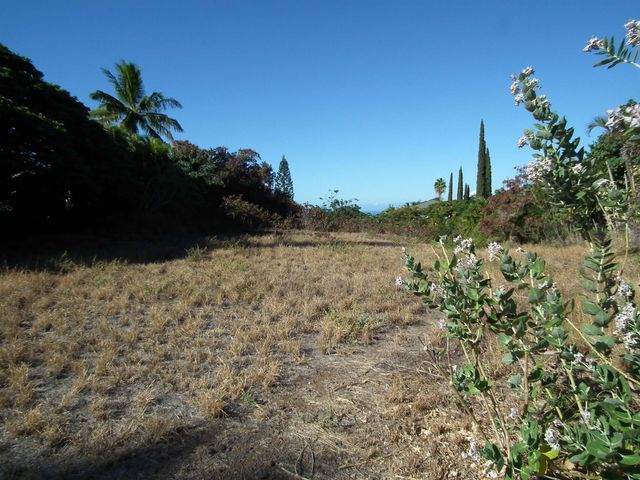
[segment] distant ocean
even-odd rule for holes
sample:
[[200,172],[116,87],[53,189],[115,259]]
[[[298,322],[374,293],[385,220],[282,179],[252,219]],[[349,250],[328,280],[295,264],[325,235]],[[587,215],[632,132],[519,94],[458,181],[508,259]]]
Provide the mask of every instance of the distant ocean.
[[362,212],[374,215],[376,215],[384,211],[391,206],[396,206],[392,204],[376,204],[374,205],[362,205],[361,208]]

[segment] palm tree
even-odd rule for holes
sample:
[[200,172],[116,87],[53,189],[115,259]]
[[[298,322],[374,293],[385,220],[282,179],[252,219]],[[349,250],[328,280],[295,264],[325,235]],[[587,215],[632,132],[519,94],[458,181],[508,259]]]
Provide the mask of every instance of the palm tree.
[[607,129],[606,125],[608,120],[608,117],[602,115],[598,115],[593,118],[587,125],[586,130],[587,128],[587,134],[590,134],[594,129],[599,128]]
[[435,192],[439,200],[440,200],[442,195],[446,189],[446,183],[444,179],[443,178],[439,178],[435,181],[434,186]]
[[140,129],[150,137],[160,139],[165,137],[172,141],[174,140],[170,130],[183,131],[178,121],[162,113],[168,108],[182,108],[181,104],[173,98],[165,98],[162,93],[154,92],[146,97],[140,69],[136,64],[122,60],[115,65],[116,75],[107,69],[103,69],[104,74],[115,89],[115,96],[99,90],[90,94],[90,98],[101,103],[91,114],[106,125],[113,125],[118,124],[131,133],[137,133]]

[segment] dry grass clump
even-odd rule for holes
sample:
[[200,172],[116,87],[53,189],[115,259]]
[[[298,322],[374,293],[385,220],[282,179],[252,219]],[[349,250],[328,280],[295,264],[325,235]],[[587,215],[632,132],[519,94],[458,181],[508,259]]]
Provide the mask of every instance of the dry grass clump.
[[144,264],[128,264],[121,261],[96,263],[90,267],[75,263],[66,255],[56,260],[53,272],[9,269],[0,274],[0,393],[1,443],[25,436],[53,447],[63,444],[86,454],[96,454],[121,447],[156,442],[166,438],[178,416],[191,422],[233,415],[241,398],[274,386],[288,366],[304,364],[307,335],[320,332],[318,343],[326,350],[343,341],[369,343],[375,330],[412,321],[420,307],[393,288],[393,276],[400,271],[399,248],[392,240],[344,234],[315,236],[303,233],[284,236],[244,237],[235,242],[211,242],[212,246],[190,249],[184,259]]

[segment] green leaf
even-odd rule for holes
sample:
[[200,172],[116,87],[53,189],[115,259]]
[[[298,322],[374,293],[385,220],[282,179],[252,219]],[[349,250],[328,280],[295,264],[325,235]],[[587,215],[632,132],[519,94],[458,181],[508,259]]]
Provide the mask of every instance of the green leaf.
[[539,303],[543,301],[545,297],[545,294],[543,290],[536,288],[530,288],[528,298],[530,303],[535,304]]
[[599,306],[592,302],[587,301],[583,303],[582,308],[583,312],[586,314],[594,316],[601,312],[602,312],[602,310]]
[[508,383],[514,388],[516,388],[520,386],[522,382],[522,376],[520,375],[513,375],[508,379]]
[[612,315],[603,310],[602,310],[595,316],[594,321],[594,325],[596,325],[600,327],[606,327],[610,322],[613,317]]
[[503,356],[502,361],[503,363],[508,365],[512,364],[515,360],[511,352],[507,353]]
[[588,324],[584,324],[581,328],[584,333],[591,336],[600,336],[604,333],[603,332],[602,328],[595,325]]
[[624,465],[640,465],[640,454],[635,453],[633,454],[625,455],[621,454],[621,458],[620,463]]

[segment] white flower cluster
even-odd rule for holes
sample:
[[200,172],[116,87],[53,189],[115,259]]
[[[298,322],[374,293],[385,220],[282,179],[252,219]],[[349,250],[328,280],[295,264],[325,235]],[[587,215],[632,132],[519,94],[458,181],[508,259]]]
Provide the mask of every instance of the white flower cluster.
[[500,297],[506,294],[507,290],[504,286],[500,286],[493,291],[493,295],[496,297]]
[[591,357],[586,357],[580,352],[575,354],[574,358],[571,363],[572,366],[580,366],[585,367],[590,370],[594,369],[597,363],[595,359]]
[[495,260],[499,259],[499,255],[503,252],[503,247],[499,244],[496,242],[491,242],[488,246],[488,251],[489,261],[492,262]]
[[473,240],[470,238],[464,239],[459,235],[452,239],[456,245],[453,252],[457,255],[465,253],[469,253],[470,249],[473,244]]
[[571,171],[572,170],[574,174],[578,175],[582,174],[585,170],[585,169],[584,165],[580,163],[577,163],[571,167]]
[[604,46],[603,42],[595,36],[592,36],[587,42],[587,43],[583,50],[584,52],[588,52],[601,50],[605,47]]
[[399,288],[403,286],[403,280],[401,276],[397,276],[395,280],[395,286]]
[[438,284],[434,282],[433,281],[430,285],[430,291],[435,294],[438,295],[444,295],[444,289]]
[[478,265],[479,259],[472,253],[468,253],[460,259],[460,264],[468,269],[472,269],[477,267]]
[[616,293],[621,296],[630,299],[633,295],[633,291],[630,285],[620,277],[616,277],[617,289]]
[[[534,73],[534,69],[531,67],[527,67],[522,70],[519,77],[511,73],[511,78],[512,82],[510,86],[510,92],[515,98],[515,105],[518,106],[526,100],[520,88],[520,80],[525,88],[526,89],[537,88],[539,84],[539,80],[535,78],[530,78]],[[548,107],[548,100],[546,104]]]
[[632,105],[619,107],[614,110],[607,110],[608,119],[605,125],[608,130],[615,131],[623,131],[629,128],[640,128],[640,104],[636,104]]
[[630,351],[635,349],[640,346],[640,342],[639,335],[632,331],[628,331],[623,338],[623,343],[626,349]]
[[600,179],[594,183],[594,186],[599,189],[601,189],[614,188],[615,186],[611,180],[607,179]]
[[560,446],[558,438],[560,433],[553,427],[549,427],[545,433],[545,440],[551,449],[556,450],[560,450]]
[[440,319],[438,323],[438,326],[440,330],[444,330],[446,328],[447,324],[446,320],[444,319]]
[[522,148],[527,144],[528,138],[525,134],[518,139],[516,146],[517,144],[517,148],[521,149]]
[[473,245],[473,240],[470,238],[464,239],[459,235],[454,238],[454,242],[456,245],[454,249],[454,254],[459,256],[459,265],[466,268],[471,269],[477,267],[479,261],[477,257],[471,252],[471,248]]
[[519,94],[520,94],[520,89],[519,82],[518,78],[514,75],[513,74],[511,75],[512,83],[510,87],[511,94],[515,96]]
[[624,26],[627,31],[626,37],[628,46],[640,46],[640,21],[636,20],[631,20],[624,25]]
[[547,95],[542,95],[537,98],[539,105],[540,106],[544,108],[549,108],[551,104],[550,103],[546,96]]
[[537,181],[542,180],[548,172],[552,171],[552,161],[550,157],[546,157],[537,160],[526,165],[525,169],[525,173],[528,179],[534,182]]
[[557,283],[552,281],[551,279],[545,279],[545,280],[539,283],[538,285],[538,289],[544,289],[557,290]]
[[637,311],[633,304],[629,303],[622,308],[614,318],[615,327],[614,334],[621,335],[627,332],[630,324],[634,321]]
[[632,350],[640,347],[640,335],[633,326],[636,326],[638,318],[638,310],[633,304],[629,303],[614,317],[615,329],[614,334],[621,336],[624,345],[627,350]]

